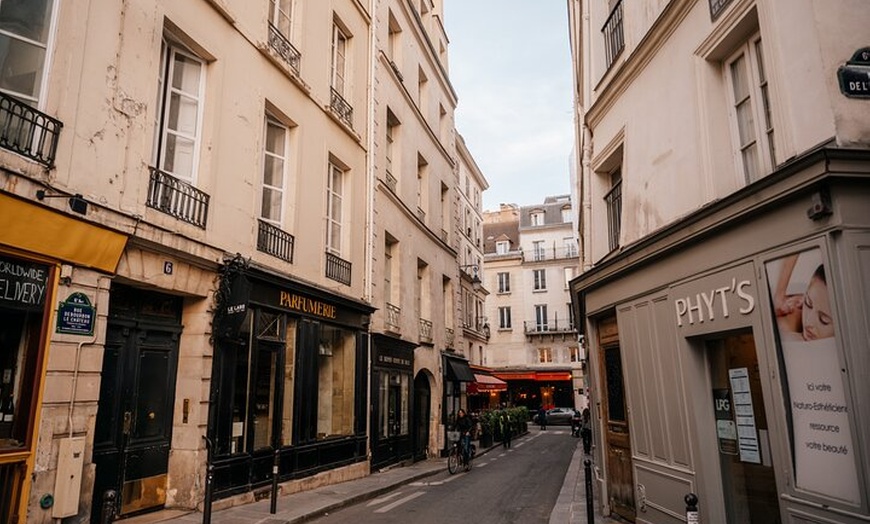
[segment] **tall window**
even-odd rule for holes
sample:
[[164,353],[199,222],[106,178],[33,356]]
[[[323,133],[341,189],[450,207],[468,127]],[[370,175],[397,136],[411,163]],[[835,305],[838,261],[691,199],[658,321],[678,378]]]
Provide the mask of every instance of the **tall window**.
[[345,173],[336,165],[330,161],[328,166],[327,189],[326,243],[327,251],[337,256],[341,256],[342,250],[343,195],[343,189]]
[[572,221],[572,215],[571,208],[569,207],[564,207],[561,211],[562,218],[562,222],[569,223]]
[[541,291],[547,289],[546,278],[546,269],[534,269],[533,272],[534,287],[532,288],[536,291]]
[[193,183],[196,177],[196,163],[201,137],[201,121],[202,117],[205,64],[202,60],[190,53],[164,40],[162,50],[160,74],[156,116],[158,120],[155,127],[154,163],[157,168],[186,182]]
[[539,226],[544,225],[544,216],[545,216],[543,211],[534,211],[530,213],[530,222],[532,226]]
[[610,189],[604,199],[606,204],[608,224],[608,228],[609,250],[615,250],[619,245],[619,241],[621,225],[621,172],[618,168],[610,174]]
[[345,87],[346,71],[346,61],[348,40],[348,36],[337,24],[333,24],[332,41],[331,86],[341,97],[346,97]]
[[548,331],[548,324],[547,305],[544,304],[534,305],[535,311],[535,323],[536,331]]
[[505,240],[501,240],[496,242],[496,254],[503,255],[509,253],[510,249],[510,242]]
[[356,360],[355,343],[355,334],[351,331],[325,325],[321,329],[319,349],[317,413],[317,440],[334,436],[347,436],[354,434],[354,405]]
[[737,51],[727,62],[727,70],[730,80],[733,106],[732,114],[736,127],[736,135],[740,161],[746,182],[751,183],[772,170],[775,165],[774,132],[772,122],[769,90],[764,65],[761,41],[760,37],[755,37]]
[[293,13],[293,0],[270,0],[270,21],[281,34],[289,41],[291,40],[292,21]]
[[539,360],[540,363],[550,363],[553,361],[552,356],[552,349],[547,347],[547,348],[538,348]]
[[533,251],[533,256],[535,261],[540,261],[545,260],[546,255],[545,248],[545,241],[535,241],[532,243]]
[[510,273],[506,272],[497,272],[498,289],[498,293],[510,293]]
[[569,358],[570,362],[578,362],[581,360],[580,357],[579,347],[575,346],[573,346],[568,348],[569,352]]
[[392,303],[393,291],[393,254],[396,242],[391,236],[388,236],[385,241],[384,256],[384,299],[386,303]]
[[426,178],[428,163],[422,156],[418,155],[417,170],[417,201],[418,215],[420,215],[421,220],[425,220],[425,214],[427,210],[426,201],[427,203],[427,176]]
[[425,120],[427,113],[427,91],[428,79],[422,68],[418,68],[418,107]]
[[401,27],[391,10],[388,19],[388,34],[387,51],[388,57],[396,68],[398,68],[399,58],[399,54],[401,47],[400,45]]
[[498,307],[499,323],[499,329],[509,329],[512,327],[511,320],[511,307]]
[[51,22],[55,4],[54,0],[29,1],[8,1],[0,2],[0,80],[0,92],[10,95],[34,107],[38,107],[45,74],[45,65]]
[[265,126],[264,156],[263,167],[261,210],[261,218],[280,227],[283,217],[283,203],[286,180],[286,172],[288,148],[288,128],[273,118],[267,116]]
[[563,244],[565,253],[565,257],[570,258],[577,257],[578,253],[577,242],[571,237],[563,238]]

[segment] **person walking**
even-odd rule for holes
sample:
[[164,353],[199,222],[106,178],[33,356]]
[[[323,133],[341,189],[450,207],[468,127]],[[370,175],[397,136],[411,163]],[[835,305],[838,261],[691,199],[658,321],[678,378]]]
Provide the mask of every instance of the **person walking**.
[[591,442],[592,436],[590,416],[590,412],[588,408],[583,408],[580,431],[580,435],[582,439],[584,454],[589,455],[591,451]]
[[547,410],[542,406],[538,416],[539,418],[540,429],[542,430],[546,430],[547,420]]
[[510,415],[506,411],[502,410],[500,414],[499,419],[500,428],[502,436],[502,440],[503,448],[511,448],[511,442],[512,432]]

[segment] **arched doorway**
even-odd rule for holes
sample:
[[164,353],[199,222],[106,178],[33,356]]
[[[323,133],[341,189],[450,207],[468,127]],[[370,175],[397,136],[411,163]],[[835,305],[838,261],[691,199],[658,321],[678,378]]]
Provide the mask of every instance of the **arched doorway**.
[[417,375],[414,381],[414,425],[414,461],[427,459],[430,430],[431,402],[431,390],[429,380],[427,375],[424,371],[420,371]]

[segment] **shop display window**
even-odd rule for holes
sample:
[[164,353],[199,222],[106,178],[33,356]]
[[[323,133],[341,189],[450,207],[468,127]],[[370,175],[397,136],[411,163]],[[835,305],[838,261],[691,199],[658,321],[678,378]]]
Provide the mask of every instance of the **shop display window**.
[[320,342],[318,350],[318,389],[317,438],[322,439],[334,436],[349,436],[354,434],[355,368],[355,337],[353,332],[335,327],[323,325],[321,329]]

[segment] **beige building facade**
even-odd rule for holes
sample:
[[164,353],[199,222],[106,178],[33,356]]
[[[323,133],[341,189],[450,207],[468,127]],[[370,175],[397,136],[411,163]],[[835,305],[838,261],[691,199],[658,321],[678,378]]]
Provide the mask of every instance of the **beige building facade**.
[[577,162],[582,271],[571,283],[571,295],[588,356],[594,435],[594,469],[602,511],[635,522],[685,522],[688,496],[696,497],[701,522],[859,523],[870,519],[867,385],[860,378],[870,370],[867,354],[867,263],[870,126],[865,115],[869,104],[862,84],[870,53],[861,34],[870,20],[868,4],[854,1],[700,1],[642,2],[569,0],[568,9],[576,91]]

